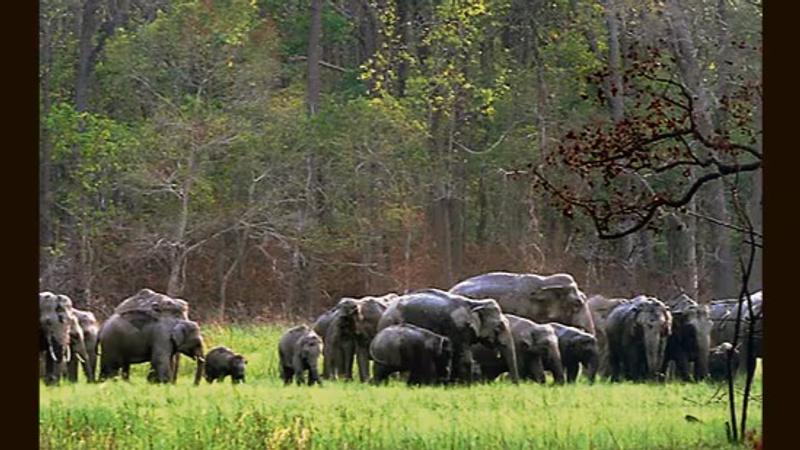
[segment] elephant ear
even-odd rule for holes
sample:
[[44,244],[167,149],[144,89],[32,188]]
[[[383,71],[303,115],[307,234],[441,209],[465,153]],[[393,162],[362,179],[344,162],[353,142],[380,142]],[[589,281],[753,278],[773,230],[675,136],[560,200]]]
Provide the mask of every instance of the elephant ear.
[[185,340],[189,331],[187,322],[177,322],[170,331],[170,339],[173,344],[175,348],[179,347]]
[[470,329],[474,334],[474,338],[480,336],[480,329],[481,325],[480,312],[476,312],[478,308],[471,310],[467,308],[462,308],[460,307],[449,313],[454,323],[458,325],[458,327]]

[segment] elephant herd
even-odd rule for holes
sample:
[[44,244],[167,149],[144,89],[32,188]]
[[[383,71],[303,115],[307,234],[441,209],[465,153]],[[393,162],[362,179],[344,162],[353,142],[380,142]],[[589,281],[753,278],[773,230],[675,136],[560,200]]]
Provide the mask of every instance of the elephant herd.
[[[752,294],[752,311],[744,309],[738,331],[738,346],[734,347],[738,301],[722,300],[701,304],[683,294],[666,302],[644,294],[628,300],[597,295],[587,298],[570,274],[545,275],[493,272],[465,279],[448,290],[428,289],[359,298],[344,298],[309,325],[294,326],[283,333],[278,344],[280,376],[286,385],[292,382],[314,384],[324,379],[353,379],[354,362],[361,382],[383,383],[394,373],[406,373],[408,385],[490,382],[505,373],[514,384],[521,379],[544,383],[548,372],[555,383],[575,382],[581,372],[591,384],[598,374],[613,380],[662,380],[674,376],[686,381],[726,378],[729,354],[733,356],[734,371],[741,361],[752,363],[761,356],[762,292]],[[204,376],[210,382],[230,375],[233,383],[245,381],[246,358],[220,346],[203,355],[204,343],[197,323],[188,319],[188,302],[144,289],[118,305],[111,317],[100,326],[92,313],[74,309],[68,297],[47,292],[40,293],[40,356],[44,366],[43,375],[48,384],[56,383],[64,370],[71,381],[77,380],[77,361],[83,365],[87,380],[95,381],[95,362],[99,353],[101,380],[121,373],[127,379],[130,364],[150,362],[150,382],[175,382],[180,353],[196,360],[195,385]],[[755,329],[751,340],[747,339],[751,321]]]

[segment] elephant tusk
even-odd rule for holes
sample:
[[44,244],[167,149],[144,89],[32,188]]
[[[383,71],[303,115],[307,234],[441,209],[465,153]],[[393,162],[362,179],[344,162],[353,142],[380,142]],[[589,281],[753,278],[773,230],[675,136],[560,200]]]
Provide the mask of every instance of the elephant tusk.
[[75,355],[79,361],[80,362],[84,364],[86,363],[86,361],[79,353]]
[[69,345],[67,345],[66,348],[66,354],[65,361],[68,362],[71,360],[71,350]]
[[50,356],[53,361],[57,362],[58,360],[55,355],[55,354],[51,344],[48,347]]
[[200,362],[205,362],[205,358],[201,356],[197,356],[196,359],[197,360]]

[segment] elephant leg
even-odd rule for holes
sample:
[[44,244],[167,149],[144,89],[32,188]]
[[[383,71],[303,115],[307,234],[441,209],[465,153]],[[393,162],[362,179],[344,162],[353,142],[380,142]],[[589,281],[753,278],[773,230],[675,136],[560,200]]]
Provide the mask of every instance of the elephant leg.
[[336,354],[334,349],[334,345],[330,341],[326,342],[323,348],[323,378],[327,380],[333,379],[335,377],[334,370]]
[[468,347],[464,349],[462,356],[462,367],[461,365],[462,373],[464,374],[462,379],[468,384],[471,384],[473,381],[473,366],[475,363],[474,358],[473,360],[471,349]]
[[570,360],[565,365],[566,370],[567,374],[567,383],[574,383],[578,377],[579,364],[577,360],[574,361]]
[[611,381],[616,382],[620,381],[621,374],[622,370],[621,369],[621,357],[615,352],[609,353],[609,364],[611,372]]
[[676,371],[681,380],[685,382],[690,381],[689,370],[689,366],[688,368],[689,363],[688,359],[686,355],[679,355],[675,360]]
[[180,355],[179,353],[175,353],[172,357],[170,363],[170,368],[171,380],[170,380],[174,385],[176,382],[179,369]]
[[343,352],[342,356],[343,370],[344,376],[346,380],[351,381],[353,378],[352,369],[354,360],[355,352],[355,345],[352,340],[348,340],[343,346]]
[[171,355],[154,355],[151,360],[151,364],[155,374],[155,378],[156,382],[161,383],[169,383],[172,379],[170,370],[171,366]]
[[293,367],[282,365],[281,368],[282,369],[281,376],[284,382],[284,385],[289,385],[293,376],[294,372],[292,368]]
[[537,356],[529,362],[529,369],[528,376],[532,379],[538,383],[543,384],[547,381],[544,372],[543,365],[541,357]]
[[369,361],[368,346],[361,343],[357,344],[357,352],[356,357],[359,370],[359,377],[361,382],[365,383],[369,381]]
[[122,375],[122,379],[125,381],[129,381],[130,368],[130,364],[128,363],[123,363],[121,369]]
[[299,357],[295,357],[293,364],[293,368],[295,379],[297,385],[302,385],[304,380],[304,365],[302,361]]

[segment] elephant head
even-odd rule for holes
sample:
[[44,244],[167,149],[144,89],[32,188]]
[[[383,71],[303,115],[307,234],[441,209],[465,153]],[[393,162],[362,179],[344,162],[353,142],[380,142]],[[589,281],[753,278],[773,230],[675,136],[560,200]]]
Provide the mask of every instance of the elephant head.
[[195,322],[186,320],[178,320],[174,322],[170,331],[170,339],[172,343],[174,352],[181,353],[197,361],[197,367],[195,375],[195,385],[199,384],[204,368],[204,342],[201,334],[199,325]]
[[315,363],[318,359],[323,350],[323,343],[321,338],[315,333],[311,332],[302,337],[298,343],[299,354],[301,359],[310,365]]
[[594,382],[599,365],[600,359],[599,351],[596,339],[590,336],[585,336],[579,335],[574,338],[571,343],[573,353],[577,358],[580,361],[584,363],[586,375],[590,383]]
[[500,307],[495,300],[490,299],[470,301],[471,308],[467,324],[474,333],[480,343],[499,350],[509,369],[509,374],[514,382],[518,382],[518,371],[517,360],[509,322],[502,312]]
[[704,379],[708,374],[708,357],[710,346],[710,335],[712,323],[709,317],[709,309],[707,305],[701,305],[684,294],[669,304],[672,317],[672,340],[678,342],[683,351],[689,351],[695,362],[695,380]]
[[425,348],[430,351],[433,356],[434,354],[434,361],[437,371],[436,376],[439,382],[443,383],[450,379],[452,367],[451,362],[453,351],[452,341],[448,338],[443,336],[438,336],[425,341]]
[[532,299],[543,307],[540,317],[535,318],[540,322],[560,322],[580,328],[591,334],[595,334],[595,326],[587,302],[587,297],[578,287],[573,277],[568,274],[555,274],[547,277],[528,275],[528,282],[535,286],[530,288],[532,295]]
[[247,361],[243,356],[236,354],[231,359],[231,363],[230,370],[233,383],[238,383],[245,382],[245,373]]
[[633,315],[633,325],[628,332],[634,333],[633,340],[640,338],[645,351],[647,373],[652,378],[656,378],[663,362],[667,340],[671,332],[672,322],[671,314],[665,305],[657,299],[640,296],[633,300],[634,304],[632,308]]

